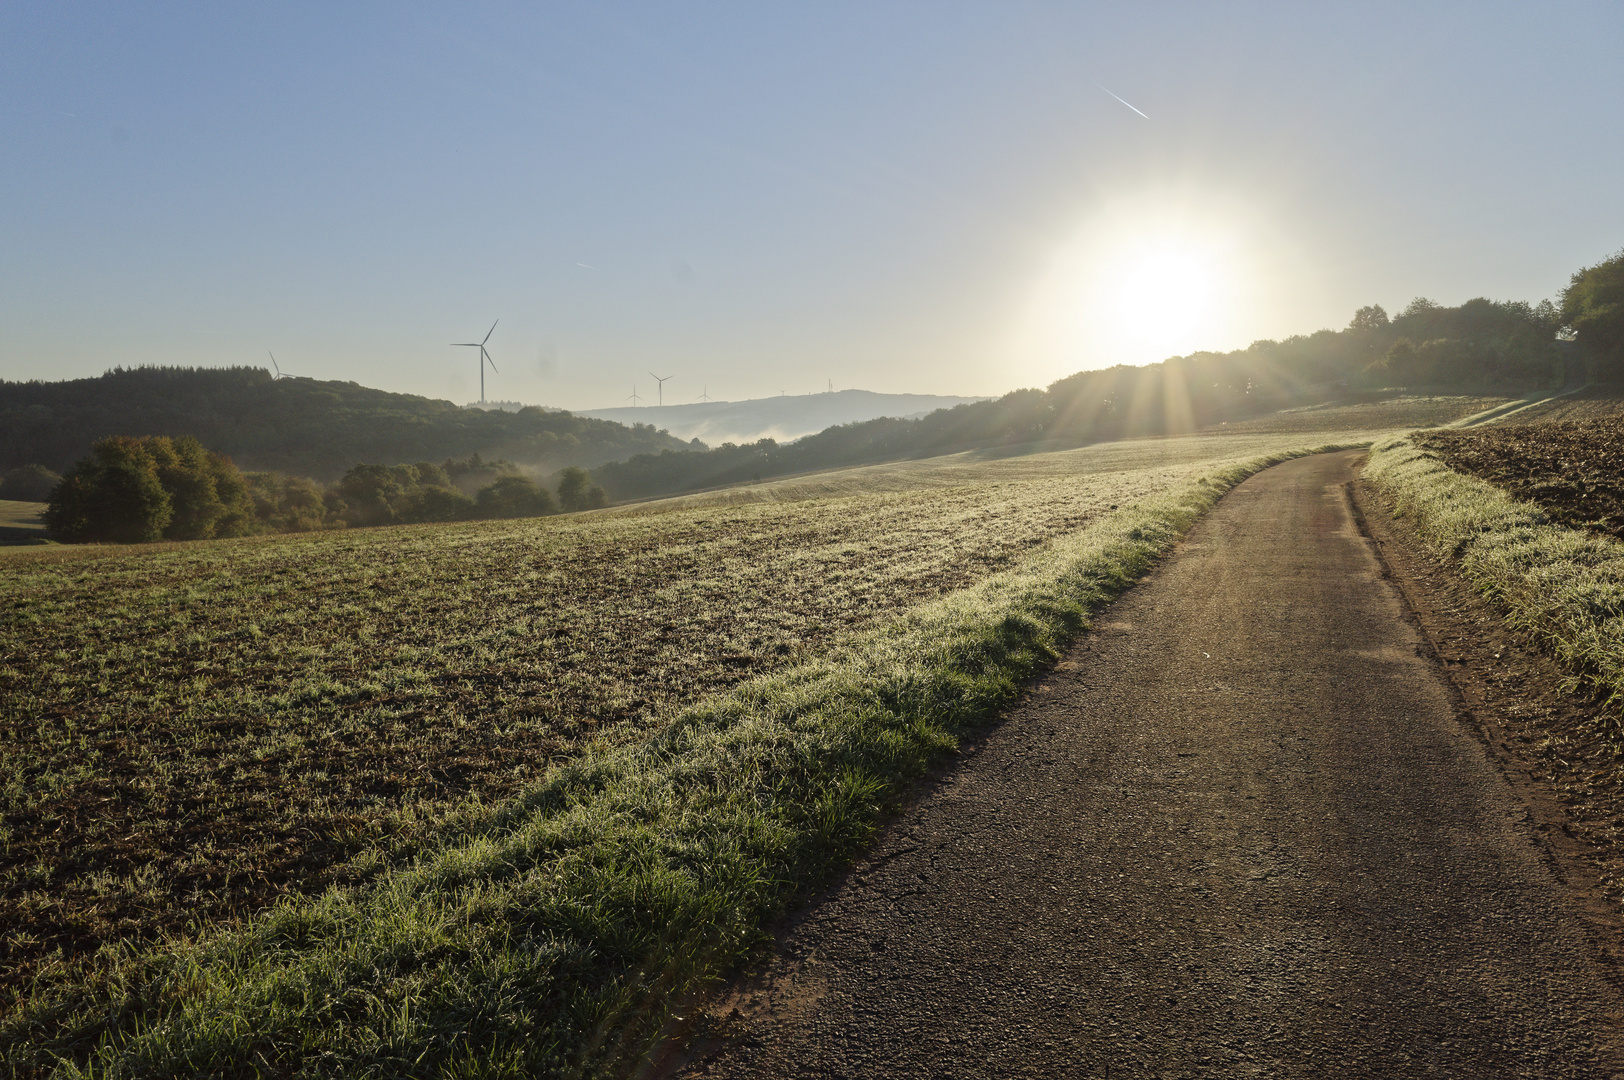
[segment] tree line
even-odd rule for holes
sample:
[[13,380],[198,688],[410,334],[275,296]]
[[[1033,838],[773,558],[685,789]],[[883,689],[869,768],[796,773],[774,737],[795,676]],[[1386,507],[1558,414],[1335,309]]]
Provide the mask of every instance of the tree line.
[[334,484],[324,486],[311,479],[263,471],[244,473],[228,458],[187,435],[104,438],[51,487],[42,519],[55,538],[71,542],[143,543],[161,540],[189,540],[391,524],[527,517],[604,507],[608,499],[586,471],[571,465],[560,472],[556,496],[504,460],[488,461],[473,453],[469,458],[401,465],[356,464]]
[[834,427],[785,445],[768,438],[746,445],[726,444],[706,452],[644,453],[594,471],[612,499],[621,500],[750,482],[804,472],[1000,445],[1051,442],[1075,444],[1141,436],[1175,434],[1327,399],[1351,400],[1390,388],[1509,393],[1557,387],[1573,377],[1569,364],[1583,362],[1595,379],[1624,379],[1624,251],[1602,263],[1575,272],[1559,303],[1474,299],[1453,308],[1419,297],[1393,317],[1377,304],[1358,309],[1345,329],[1255,342],[1244,350],[1195,353],[1140,367],[1120,366],[1070,375],[1042,390],[1020,389],[994,400],[956,406],[913,420],[885,418]]
[[[684,443],[649,425],[620,425],[532,407],[513,413],[461,409],[444,402],[307,379],[272,379],[259,369],[198,370],[146,368],[60,384],[0,382],[0,461],[37,462],[5,474],[0,493],[54,486],[55,456],[21,454],[20,446],[73,446],[107,416],[136,416],[154,438],[165,428],[220,432],[219,455],[244,446],[255,461],[312,462],[320,466],[241,474],[252,510],[247,528],[268,531],[544,513],[584,507],[596,500],[649,497],[823,469],[999,445],[1087,442],[1183,432],[1327,399],[1347,400],[1387,388],[1514,393],[1575,381],[1577,364],[1598,380],[1624,379],[1624,256],[1624,252],[1574,273],[1559,302],[1471,300],[1452,308],[1419,297],[1391,318],[1379,304],[1360,308],[1344,329],[1255,342],[1244,350],[1196,353],[1141,367],[1120,365],[907,420],[887,418],[837,426],[784,445],[768,438],[748,445]],[[561,473],[559,497],[525,479],[513,465],[462,449],[433,466],[424,446],[512,447],[512,457],[545,474],[535,463],[596,459],[597,489],[578,468]],[[177,437],[148,470],[156,478],[205,467]],[[164,535],[194,529],[195,511],[166,518]],[[413,465],[334,465],[340,460],[410,461]],[[104,449],[99,442],[89,460],[136,452]],[[237,529],[235,512],[223,515],[212,528]],[[166,463],[176,453],[193,464]]]
[[302,378],[273,379],[263,368],[143,367],[114,369],[99,377],[51,382],[0,382],[0,469],[34,463],[61,473],[90,452],[93,441],[104,434],[191,436],[246,468],[306,476],[331,484],[357,461],[409,462],[464,457],[473,453],[515,461],[537,474],[549,474],[569,464],[587,468],[642,452],[690,448],[690,444],[646,424],[625,425],[532,406],[513,412],[460,407],[450,402],[377,390],[353,383]]

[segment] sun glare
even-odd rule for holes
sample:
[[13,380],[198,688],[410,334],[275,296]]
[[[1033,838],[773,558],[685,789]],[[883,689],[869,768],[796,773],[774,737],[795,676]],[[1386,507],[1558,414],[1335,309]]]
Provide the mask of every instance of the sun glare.
[[1247,332],[1259,329],[1259,306],[1268,300],[1260,287],[1266,274],[1264,253],[1280,246],[1266,241],[1257,218],[1244,204],[1184,193],[1161,192],[1103,206],[1056,249],[1052,261],[1031,294],[1011,353],[1035,381],[1114,364],[1144,364],[1203,350],[1226,350],[1246,346]]
[[1116,299],[1117,318],[1125,332],[1156,348],[1177,348],[1179,343],[1190,339],[1209,325],[1211,300],[1214,287],[1213,273],[1202,256],[1192,251],[1175,248],[1150,249],[1127,264]]

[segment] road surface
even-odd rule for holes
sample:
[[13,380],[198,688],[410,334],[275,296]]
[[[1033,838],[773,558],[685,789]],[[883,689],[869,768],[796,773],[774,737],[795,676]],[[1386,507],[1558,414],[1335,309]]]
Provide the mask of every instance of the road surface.
[[1462,720],[1351,511],[1346,491],[1358,453],[1301,458],[1258,474],[1229,493],[1155,573],[1124,597],[1011,717],[922,796],[869,859],[787,933],[777,961],[722,1002],[722,1037],[698,1044],[679,1075],[731,1077],[1624,1077],[1623,998],[1595,926],[1582,919],[1521,799]]

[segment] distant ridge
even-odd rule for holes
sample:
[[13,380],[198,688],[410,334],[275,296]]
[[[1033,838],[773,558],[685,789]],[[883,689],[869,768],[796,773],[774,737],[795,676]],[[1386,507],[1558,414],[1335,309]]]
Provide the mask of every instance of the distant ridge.
[[116,368],[99,377],[52,382],[0,382],[0,470],[33,462],[62,473],[88,452],[95,441],[109,435],[190,435],[249,470],[270,469],[331,481],[359,462],[390,464],[468,457],[471,453],[504,458],[543,474],[572,464],[588,468],[641,453],[697,449],[649,427],[637,428],[537,407],[468,409],[446,401],[367,388],[354,383],[295,377],[273,379],[271,372],[251,367],[219,368],[144,367],[133,369]]
[[853,389],[827,393],[781,396],[732,402],[719,401],[667,406],[624,407],[577,411],[575,415],[632,424],[650,424],[684,440],[698,439],[713,446],[729,442],[742,444],[768,437],[783,443],[839,425],[885,417],[916,418],[936,410],[988,399],[983,398],[919,394],[885,394]]

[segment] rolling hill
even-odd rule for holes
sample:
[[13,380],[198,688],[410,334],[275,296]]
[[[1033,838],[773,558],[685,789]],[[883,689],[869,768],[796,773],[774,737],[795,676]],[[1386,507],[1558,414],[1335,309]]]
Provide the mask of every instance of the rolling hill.
[[206,369],[148,367],[112,370],[99,377],[55,382],[0,382],[0,470],[33,462],[61,472],[85,455],[96,440],[111,435],[190,435],[249,470],[273,470],[333,481],[358,462],[399,463],[479,455],[505,458],[545,473],[574,464],[587,468],[642,453],[698,448],[646,425],[632,426],[533,406],[516,412],[462,408],[450,402],[368,388],[355,383],[296,378],[273,379],[264,369],[243,367]]

